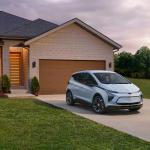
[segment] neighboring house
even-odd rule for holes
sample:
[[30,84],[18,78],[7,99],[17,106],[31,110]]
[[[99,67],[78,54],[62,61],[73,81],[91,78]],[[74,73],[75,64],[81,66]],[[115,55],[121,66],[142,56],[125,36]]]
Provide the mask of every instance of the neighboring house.
[[100,69],[113,70],[114,57],[113,53],[121,48],[121,45],[120,45],[101,33],[97,31],[77,18],[68,21],[60,25],[46,21],[41,19],[33,20],[33,21],[26,19],[1,11],[0,12],[0,75],[5,74],[9,76],[11,80],[11,84],[12,88],[24,88],[29,89],[29,84],[32,77],[36,76],[39,80],[41,89],[40,90],[40,94],[49,94],[64,93],[67,83],[68,79],[72,73],[80,70],[91,69]]

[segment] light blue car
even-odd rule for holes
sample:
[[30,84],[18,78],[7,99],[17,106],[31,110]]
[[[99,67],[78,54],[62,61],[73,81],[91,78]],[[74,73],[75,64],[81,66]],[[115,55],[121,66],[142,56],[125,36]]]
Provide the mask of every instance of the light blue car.
[[66,102],[68,105],[72,105],[77,102],[85,102],[90,104],[95,112],[98,113],[104,113],[110,108],[128,109],[131,111],[136,111],[140,109],[142,107],[143,103],[143,98],[142,93],[138,87],[125,78],[119,74],[111,71],[95,70],[85,70],[87,71],[82,71],[74,73],[70,79],[68,83],[67,89],[66,92]]

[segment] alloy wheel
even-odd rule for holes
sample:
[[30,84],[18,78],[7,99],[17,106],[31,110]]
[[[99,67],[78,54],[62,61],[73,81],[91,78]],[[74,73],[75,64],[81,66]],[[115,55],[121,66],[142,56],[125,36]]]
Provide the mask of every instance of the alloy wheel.
[[107,110],[105,110],[105,105],[101,96],[95,96],[94,100],[93,101],[93,106],[92,104],[93,110],[97,113],[103,113]]

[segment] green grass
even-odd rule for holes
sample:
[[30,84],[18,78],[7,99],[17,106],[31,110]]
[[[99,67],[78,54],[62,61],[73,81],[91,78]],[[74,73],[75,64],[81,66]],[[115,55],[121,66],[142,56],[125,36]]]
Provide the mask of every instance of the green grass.
[[144,141],[124,133],[119,132],[115,130],[104,126],[88,120],[77,116],[71,113],[64,110],[53,107],[39,102],[35,100],[16,100],[0,99],[0,150],[60,150],[107,150],[129,150],[146,150],[150,149],[150,143]]
[[140,87],[141,91],[143,92],[144,98],[149,98],[150,100],[150,79],[139,79],[129,78],[129,80],[135,84]]

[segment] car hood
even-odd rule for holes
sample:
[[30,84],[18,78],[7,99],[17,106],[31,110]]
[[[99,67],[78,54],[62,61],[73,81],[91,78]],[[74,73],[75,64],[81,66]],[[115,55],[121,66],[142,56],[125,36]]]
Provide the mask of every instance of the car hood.
[[121,93],[134,93],[139,91],[140,89],[135,85],[131,83],[132,84],[103,84],[103,86],[102,87],[106,89],[107,90],[108,90]]

